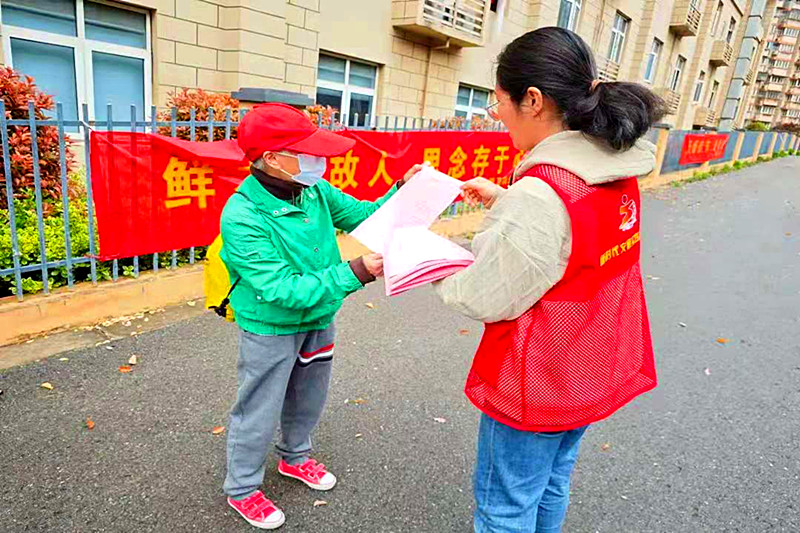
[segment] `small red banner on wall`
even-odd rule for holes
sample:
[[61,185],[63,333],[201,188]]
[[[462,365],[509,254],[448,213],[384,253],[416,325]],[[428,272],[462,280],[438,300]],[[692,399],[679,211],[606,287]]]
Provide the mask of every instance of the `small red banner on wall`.
[[680,161],[680,165],[702,163],[723,157],[725,152],[729,136],[725,134],[687,134],[684,139]]

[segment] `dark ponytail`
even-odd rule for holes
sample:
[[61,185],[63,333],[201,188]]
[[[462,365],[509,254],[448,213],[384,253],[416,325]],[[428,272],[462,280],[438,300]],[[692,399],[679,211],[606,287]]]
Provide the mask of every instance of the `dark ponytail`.
[[665,114],[665,102],[646,87],[635,83],[615,82],[592,83],[597,79],[596,65],[591,50],[582,38],[570,30],[554,27],[546,27],[527,33],[510,43],[498,57],[497,76],[498,85],[509,94],[516,105],[521,103],[529,87],[536,87],[546,96],[553,100],[562,113],[564,122],[567,127],[604,140],[616,150],[627,150],[656,122]]

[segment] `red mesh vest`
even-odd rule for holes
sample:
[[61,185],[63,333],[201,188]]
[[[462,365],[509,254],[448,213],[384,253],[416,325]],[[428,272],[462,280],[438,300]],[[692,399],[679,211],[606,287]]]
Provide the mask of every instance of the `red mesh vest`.
[[577,428],[607,417],[637,396],[654,388],[657,384],[651,339],[640,268],[640,199],[637,181],[631,178],[591,187],[574,174],[555,166],[539,165],[525,173],[526,179],[541,179],[555,190],[565,204],[571,220],[572,250],[564,277],[529,310],[516,320],[487,324],[466,384],[465,392],[474,405],[489,416],[516,429],[551,432]]

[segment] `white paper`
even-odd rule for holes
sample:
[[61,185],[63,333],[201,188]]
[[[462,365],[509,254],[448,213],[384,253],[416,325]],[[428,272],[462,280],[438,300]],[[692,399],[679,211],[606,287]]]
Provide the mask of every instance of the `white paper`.
[[401,189],[371,216],[350,234],[371,250],[385,255],[390,237],[398,227],[422,227],[427,229],[452,202],[457,198],[461,191],[462,182],[438,171],[429,166],[425,167],[400,188]]

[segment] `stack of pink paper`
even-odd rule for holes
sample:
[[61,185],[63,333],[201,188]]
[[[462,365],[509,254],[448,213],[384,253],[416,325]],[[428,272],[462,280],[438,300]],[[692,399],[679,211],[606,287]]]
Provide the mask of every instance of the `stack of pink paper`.
[[383,254],[386,294],[395,295],[425,284],[442,279],[472,264],[474,257],[470,252],[450,241],[431,232],[428,228],[460,193],[461,182],[426,166],[405,184],[393,197],[354,231],[352,235],[372,250]]

